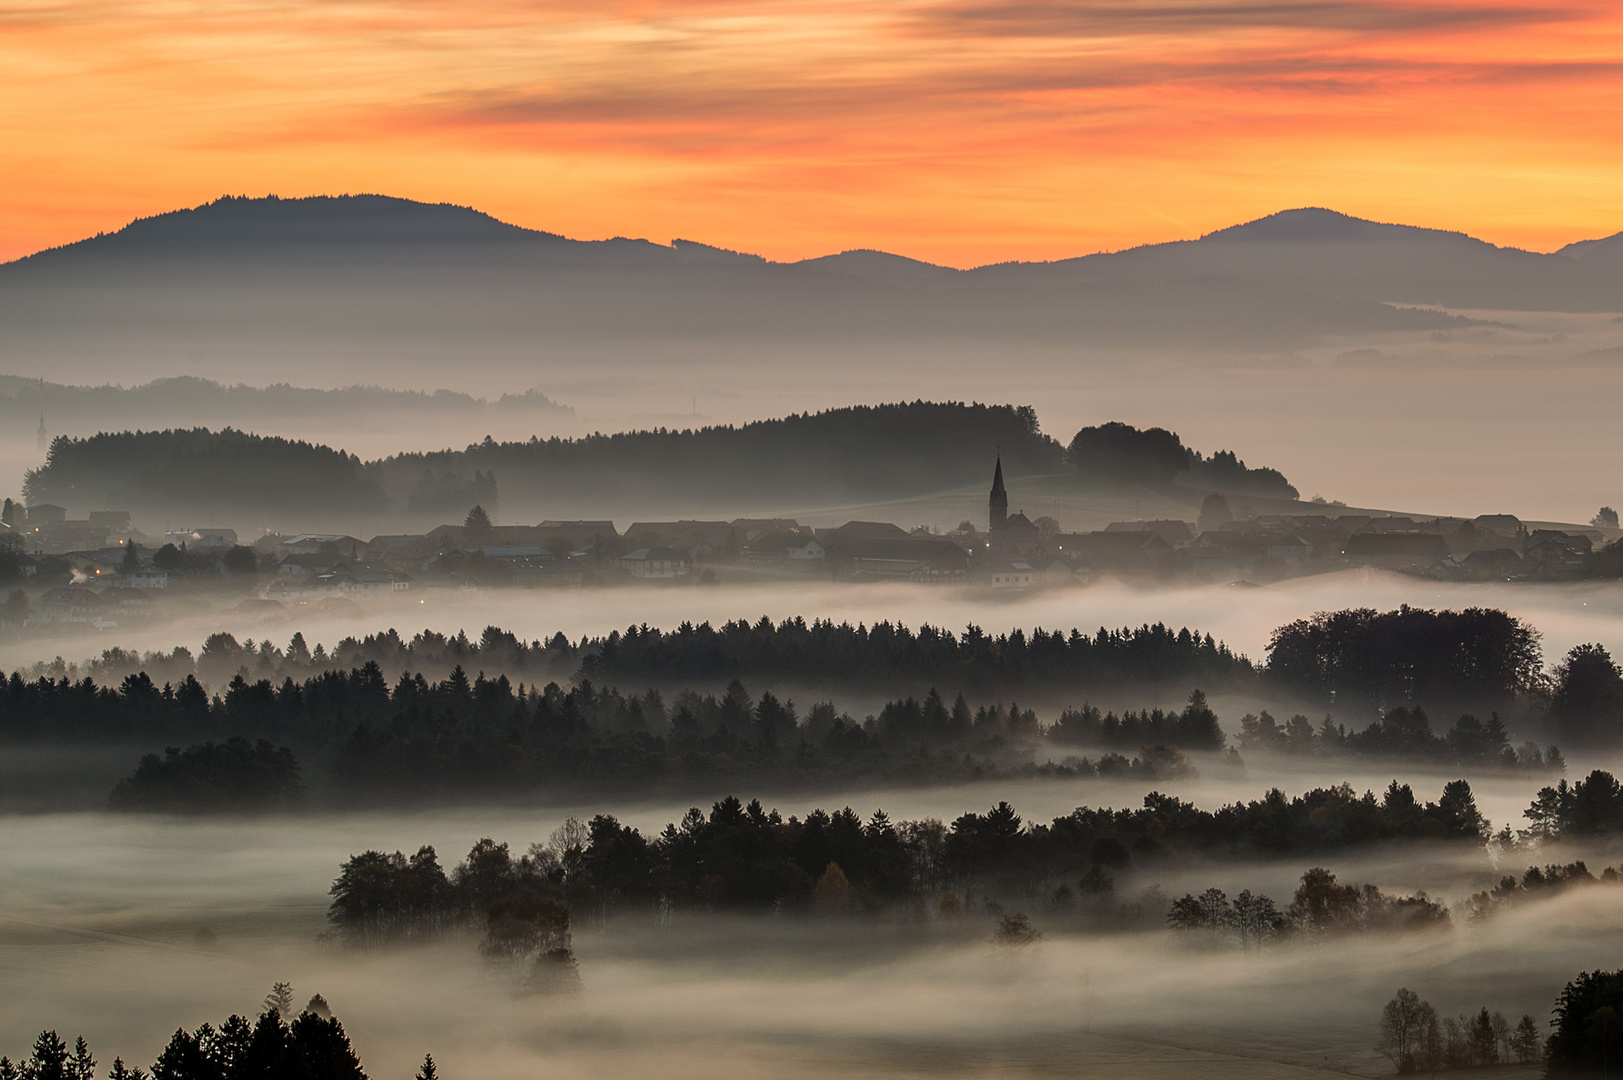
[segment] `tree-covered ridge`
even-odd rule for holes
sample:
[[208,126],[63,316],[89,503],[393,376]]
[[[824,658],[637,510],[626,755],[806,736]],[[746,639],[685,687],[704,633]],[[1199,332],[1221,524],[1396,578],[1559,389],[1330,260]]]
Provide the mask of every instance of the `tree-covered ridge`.
[[1034,630],[1029,637],[1022,629],[993,637],[972,623],[961,635],[925,624],[915,632],[904,625],[881,622],[868,627],[795,618],[774,623],[764,618],[754,623],[735,621],[716,627],[684,623],[672,632],[636,626],[589,643],[581,671],[592,676],[655,681],[673,678],[772,678],[818,686],[836,680],[847,685],[926,680],[954,687],[1032,689],[1197,681],[1212,685],[1249,681],[1256,674],[1251,662],[1208,635],[1185,627],[1176,631],[1162,623],[1093,633]]
[[315,670],[377,663],[383,670],[443,674],[455,666],[537,682],[580,676],[615,683],[688,686],[737,678],[815,687],[921,692],[928,686],[977,694],[1088,693],[1141,686],[1273,690],[1364,713],[1400,706],[1465,707],[1490,712],[1524,697],[1550,696],[1554,718],[1583,741],[1609,742],[1623,725],[1623,674],[1601,646],[1579,645],[1547,678],[1536,630],[1500,609],[1437,611],[1404,607],[1383,614],[1367,608],[1318,613],[1274,630],[1265,667],[1197,629],[1159,623],[1093,631],[1032,629],[990,634],[972,623],[962,631],[881,621],[871,625],[796,618],[684,623],[670,630],[644,625],[573,641],[561,633],[531,641],[491,625],[475,638],[426,630],[408,638],[393,630],[338,642],[331,652],[310,649],[299,635],[285,650],[266,640],[245,646],[227,633],[212,635],[195,661],[188,650],[140,655],[115,649],[82,666],[38,665],[29,674],[56,678],[115,677],[139,670],[175,683],[194,673],[218,686],[242,669],[251,677],[300,679]]
[[681,477],[693,482],[762,494],[808,488],[900,495],[989,480],[989,460],[1000,451],[1009,469],[1021,474],[1057,472],[1062,467],[1063,447],[1041,431],[1036,411],[1029,406],[921,401],[852,406],[734,425],[642,430],[564,438],[475,443],[460,451],[397,455],[374,464],[386,474],[452,466],[496,470],[505,483],[572,484],[613,474],[624,484],[655,477]]
[[255,513],[256,520],[266,514],[343,515],[386,511],[389,499],[356,457],[323,445],[226,429],[195,428],[96,434],[82,439],[59,436],[52,441],[45,464],[26,473],[23,489],[27,502],[91,508],[110,506],[186,512],[205,507]]
[[[336,516],[440,508],[422,493],[444,477],[484,476],[507,493],[510,505],[523,492],[525,514],[557,500],[600,496],[606,491],[670,506],[672,498],[727,498],[736,502],[901,497],[990,482],[990,463],[997,454],[1011,476],[1061,474],[1068,452],[1042,430],[1032,406],[920,401],[854,406],[746,423],[501,442],[488,438],[459,450],[400,454],[363,465],[340,450],[227,429],[130,431],[56,440],[44,466],[29,472],[24,491],[29,500],[98,508],[110,504],[139,511],[216,509],[286,516],[295,512]],[[1227,450],[1205,458],[1159,428],[1144,432],[1116,424],[1080,432],[1069,455],[1086,476],[1125,484],[1183,482],[1199,487],[1295,499],[1296,491],[1273,469],[1249,469]],[[1176,468],[1166,472],[1138,442],[1163,436],[1175,446]],[[219,388],[251,405],[266,394],[285,404],[293,388],[275,387],[247,394],[248,388]],[[1108,446],[1089,451],[1101,430]],[[1130,432],[1128,449],[1113,448]]]
[[[815,908],[837,897],[842,907],[876,909],[952,893],[959,898],[988,895],[1006,900],[1052,894],[1060,885],[1096,892],[1110,890],[1113,875],[1136,863],[1159,865],[1191,857],[1236,856],[1283,858],[1335,852],[1390,839],[1425,839],[1481,844],[1487,830],[1467,781],[1446,784],[1439,802],[1420,802],[1407,785],[1393,783],[1382,798],[1342,785],[1288,797],[1276,788],[1262,798],[1209,811],[1160,793],[1150,793],[1138,809],[1079,808],[1048,823],[1028,823],[1004,801],[984,813],[966,812],[947,824],[933,819],[895,822],[878,809],[865,822],[853,809],[813,810],[801,819],[729,795],[705,813],[696,807],[651,838],[607,815],[597,815],[568,843],[546,851],[537,846],[509,875],[540,874],[577,907]],[[432,848],[411,859],[367,853],[349,860],[334,888],[333,919],[367,937],[384,932],[367,921],[396,903],[423,912],[423,896],[442,896],[446,910],[462,911],[471,903],[438,883]],[[371,900],[351,901],[362,881]],[[400,896],[373,886],[387,877]],[[393,868],[370,876],[380,859]]]
[[117,680],[144,671],[156,682],[180,683],[191,674],[218,688],[241,671],[247,678],[302,679],[322,670],[358,668],[372,662],[388,673],[411,671],[436,679],[457,667],[526,682],[566,681],[576,677],[680,688],[739,679],[778,681],[820,688],[878,689],[882,692],[933,685],[987,694],[1044,689],[1090,691],[1150,684],[1237,686],[1253,682],[1258,672],[1248,659],[1199,630],[1157,624],[1115,629],[989,633],[972,624],[959,633],[925,624],[916,629],[884,620],[871,625],[794,617],[775,623],[766,617],[713,624],[684,622],[670,632],[644,625],[573,641],[561,633],[530,640],[491,625],[476,637],[425,630],[406,638],[395,629],[339,641],[329,653],[323,645],[311,648],[300,633],[283,648],[268,640],[240,642],[228,633],[211,634],[195,657],[185,646],[142,654],[116,647],[83,664],[40,663],[26,671],[26,678]]
[[1040,431],[1035,411],[1027,406],[921,402],[851,407],[744,424],[648,430],[500,443],[488,439],[459,450],[404,454],[366,464],[336,449],[225,428],[104,433],[84,438],[58,437],[44,465],[29,472],[24,489],[29,501],[98,508],[109,504],[138,511],[228,509],[264,515],[339,518],[404,509],[426,476],[493,474],[506,493],[525,492],[527,513],[550,500],[615,491],[629,497],[724,495],[741,499],[832,496],[893,497],[987,481],[990,460],[1000,447],[1007,468],[1022,474],[1059,472],[1063,448]]

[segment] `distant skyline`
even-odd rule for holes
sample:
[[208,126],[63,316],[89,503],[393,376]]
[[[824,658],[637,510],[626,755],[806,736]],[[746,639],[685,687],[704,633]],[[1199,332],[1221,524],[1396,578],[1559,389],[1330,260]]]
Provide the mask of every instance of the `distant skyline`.
[[654,0],[616,5],[547,0],[293,3],[21,0],[0,10],[0,173],[0,259],[9,259],[223,195],[379,193],[470,205],[510,222],[576,237],[687,238],[789,260],[867,246],[954,266],[1078,255],[1196,235],[1290,207],[1325,206],[1364,218],[1466,232],[1492,242],[1544,251],[1622,230],[1623,17],[1612,4],[1447,0],[1184,0],[1156,2],[916,0],[880,5],[834,0]]

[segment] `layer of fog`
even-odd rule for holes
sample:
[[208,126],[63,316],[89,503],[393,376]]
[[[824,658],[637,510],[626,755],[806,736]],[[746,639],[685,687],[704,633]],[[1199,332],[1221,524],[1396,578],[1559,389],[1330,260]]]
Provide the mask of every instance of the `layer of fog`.
[[1273,629],[1318,611],[1351,607],[1502,608],[1540,630],[1546,662],[1552,666],[1572,645],[1597,641],[1623,654],[1623,588],[1611,583],[1553,584],[1447,583],[1374,570],[1355,570],[1286,580],[1266,587],[1237,587],[1227,584],[1175,589],[1135,588],[1114,581],[1010,595],[979,588],[831,582],[721,586],[641,584],[614,588],[470,591],[427,589],[362,601],[358,614],[325,617],[292,608],[288,619],[265,622],[218,609],[148,626],[127,625],[111,631],[13,639],[0,648],[0,668],[13,669],[57,656],[76,663],[113,646],[146,652],[184,645],[196,654],[204,638],[218,630],[284,645],[295,632],[303,633],[310,648],[395,628],[406,638],[423,629],[476,639],[491,624],[533,641],[562,632],[572,640],[642,624],[674,631],[680,624],[803,617],[870,624],[885,620],[915,628],[926,623],[960,633],[971,622],[993,635],[1036,628],[1092,631],[1159,622],[1204,631],[1260,663]]
[[[444,386],[452,369],[455,389],[491,397],[536,387],[578,411],[574,420],[549,421],[544,434],[734,422],[852,404],[925,398],[1034,404],[1046,431],[1065,442],[1080,426],[1115,419],[1176,429],[1192,447],[1233,449],[1249,462],[1279,468],[1303,491],[1360,506],[1461,515],[1509,512],[1534,520],[1586,521],[1599,505],[1623,499],[1607,457],[1596,451],[1591,433],[1610,428],[1623,377],[1614,352],[1623,344],[1623,324],[1607,316],[1472,312],[1496,323],[1443,336],[1398,333],[1339,338],[1283,355],[1263,350],[1199,352],[1079,347],[893,344],[717,346],[544,342],[510,350],[476,342],[426,368],[340,354],[281,358],[270,372],[262,360],[180,352],[142,363],[122,356],[115,370],[104,353],[51,361],[35,371],[22,356],[8,363],[8,373],[87,382],[196,374],[227,381],[337,387],[362,382],[429,391]],[[281,433],[326,442],[368,458],[400,450],[461,447],[490,435],[521,438],[537,432],[491,429],[490,422],[395,425],[373,415],[340,426],[292,423]],[[24,471],[43,460],[31,427],[0,436],[0,487],[15,493]],[[718,501],[683,515],[830,511],[822,506],[731,507]],[[622,524],[647,515],[646,507],[611,504],[604,511]],[[559,505],[546,517],[586,517],[582,508]],[[955,526],[945,510],[929,523]],[[92,435],[51,425],[51,434]]]
[[[1259,956],[1189,951],[1158,929],[1097,937],[1029,905],[1048,937],[1014,959],[984,944],[992,926],[982,917],[955,928],[910,923],[679,914],[661,927],[640,916],[577,920],[575,944],[586,989],[577,1000],[515,998],[510,981],[480,967],[472,940],[368,957],[318,947],[328,886],[342,858],[368,847],[412,849],[428,841],[452,862],[480,835],[524,845],[544,838],[563,815],[513,815],[487,811],[242,822],[80,815],[14,819],[1,837],[0,1047],[15,1055],[44,1026],[87,1036],[101,1057],[151,1062],[173,1028],[255,1009],[272,980],[291,980],[300,997],[320,991],[345,1022],[373,1077],[404,1076],[430,1050],[447,1076],[729,1075],[786,1075],[1028,1072],[1112,1076],[1297,1076],[1332,1068],[1385,1073],[1371,1052],[1378,1008],[1399,984],[1413,987],[1447,1015],[1482,1006],[1543,1017],[1564,980],[1619,953],[1623,916],[1610,889],[1579,890],[1474,922],[1458,911],[1452,932],[1277,949]],[[1403,891],[1420,888],[1454,904],[1499,873],[1485,853],[1424,848],[1378,849],[1320,860],[1343,879]],[[1122,880],[1126,900],[1151,883],[1174,895],[1208,886],[1262,890],[1285,902],[1307,860],[1254,865],[1214,864],[1174,872],[1134,871]],[[931,810],[930,799],[899,791],[884,798],[894,818]],[[650,828],[679,810],[676,805],[635,809],[621,816]]]

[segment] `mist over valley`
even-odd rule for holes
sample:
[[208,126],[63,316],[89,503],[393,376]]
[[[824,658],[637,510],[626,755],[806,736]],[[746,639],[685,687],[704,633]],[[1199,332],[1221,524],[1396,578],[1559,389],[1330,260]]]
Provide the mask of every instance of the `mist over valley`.
[[1623,545],[1610,431],[1623,372],[1623,241],[1611,235],[1540,253],[1317,209],[1287,210],[1192,239],[1054,261],[948,267],[865,249],[782,263],[689,240],[568,239],[457,206],[373,196],[217,200],[0,265],[0,815],[0,1078],[195,1080],[290,1077],[908,1076],[1310,1077],[1324,1074],[1599,1075],[1622,1055],[1623,883]]

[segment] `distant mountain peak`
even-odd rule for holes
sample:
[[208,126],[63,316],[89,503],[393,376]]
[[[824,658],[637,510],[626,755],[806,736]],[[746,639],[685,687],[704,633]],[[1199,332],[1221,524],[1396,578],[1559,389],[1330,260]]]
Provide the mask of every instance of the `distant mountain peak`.
[[1559,249],[1556,254],[1573,259],[1596,263],[1623,263],[1623,231],[1606,237],[1592,240],[1574,242]]
[[1370,221],[1323,207],[1309,207],[1280,211],[1252,221],[1218,230],[1201,236],[1200,241],[1238,241],[1271,243],[1294,242],[1361,242],[1428,239],[1483,244],[1465,233]]
[[802,260],[792,265],[838,274],[901,280],[934,278],[959,273],[954,269],[874,249],[849,249],[836,254]]
[[93,248],[129,252],[195,251],[213,249],[236,251],[268,246],[415,243],[471,243],[518,240],[568,242],[561,236],[511,225],[472,208],[447,203],[432,204],[384,195],[364,194],[294,198],[225,196],[199,206],[138,218],[121,229],[49,251]]

